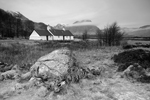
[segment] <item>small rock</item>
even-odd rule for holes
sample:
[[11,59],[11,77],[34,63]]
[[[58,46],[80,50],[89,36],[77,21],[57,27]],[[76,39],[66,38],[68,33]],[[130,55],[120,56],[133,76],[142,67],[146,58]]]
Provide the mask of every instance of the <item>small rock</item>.
[[0,74],[0,81],[3,81],[4,79],[3,75]]
[[46,87],[42,86],[37,90],[36,95],[40,97],[45,97],[47,95],[48,91]]
[[15,86],[15,90],[23,89],[23,85],[20,83],[16,83]]
[[5,78],[3,79],[14,79],[16,75],[17,74],[15,70],[11,70],[7,71],[0,74]]

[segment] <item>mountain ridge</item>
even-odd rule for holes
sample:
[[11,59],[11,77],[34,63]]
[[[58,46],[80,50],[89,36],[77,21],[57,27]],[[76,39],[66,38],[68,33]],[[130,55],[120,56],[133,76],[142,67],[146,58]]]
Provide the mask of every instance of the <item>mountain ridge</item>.
[[138,28],[150,28],[150,25],[145,25],[140,27]]
[[121,30],[125,32],[128,36],[128,37],[132,36],[130,37],[150,37],[150,25],[146,25],[142,26],[138,28],[122,28]]

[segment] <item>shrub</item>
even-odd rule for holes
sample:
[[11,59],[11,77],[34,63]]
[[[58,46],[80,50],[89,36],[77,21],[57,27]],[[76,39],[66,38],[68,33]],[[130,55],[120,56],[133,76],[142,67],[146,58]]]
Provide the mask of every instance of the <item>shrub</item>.
[[85,31],[82,35],[82,39],[83,41],[87,41],[88,37],[87,31]]
[[123,75],[122,73],[123,77],[124,77],[130,80],[131,81],[136,81],[144,83],[150,83],[150,79],[149,81],[150,78],[148,69],[149,71],[150,67],[150,51],[147,51],[140,49],[136,50],[133,50],[125,51],[114,56],[113,58],[115,62],[119,64],[118,70],[116,71],[120,71],[122,72],[123,70]]
[[104,45],[103,44],[103,38],[102,31],[101,30],[97,30],[96,34],[97,38],[97,41],[100,46]]
[[127,66],[134,64],[134,63],[138,63],[140,65],[145,69],[150,68],[150,51],[146,51],[141,49],[136,49],[138,50],[133,50],[125,51],[121,53],[120,52],[117,56],[116,54],[113,58],[115,60],[113,61],[119,64],[119,68],[118,69],[119,71],[123,71],[127,68],[129,67]]

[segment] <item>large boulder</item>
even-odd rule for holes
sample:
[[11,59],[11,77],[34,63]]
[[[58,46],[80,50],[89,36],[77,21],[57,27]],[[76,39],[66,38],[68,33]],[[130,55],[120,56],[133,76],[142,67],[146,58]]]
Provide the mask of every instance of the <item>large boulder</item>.
[[[68,75],[69,69],[76,68],[76,60],[73,54],[70,50],[66,48],[62,48],[54,51],[38,59],[36,63],[32,66],[31,67],[30,71],[24,74],[19,75],[17,76],[18,80],[16,80],[20,83],[22,83],[19,87],[19,89],[21,85],[21,89],[25,87],[28,88],[34,86],[40,87],[43,86],[47,88],[49,90],[51,90],[55,92],[59,92],[64,84],[66,84],[66,81],[64,76]],[[26,82],[25,84],[23,83]]]
[[64,49],[59,49],[52,52],[44,56],[43,56],[37,60],[37,62],[32,66],[30,71],[32,75],[36,76],[34,77],[38,77],[47,78],[48,76],[52,77],[50,76],[63,76],[61,75],[67,74],[67,70],[74,65],[75,61],[74,55],[72,53],[69,49],[63,48]]

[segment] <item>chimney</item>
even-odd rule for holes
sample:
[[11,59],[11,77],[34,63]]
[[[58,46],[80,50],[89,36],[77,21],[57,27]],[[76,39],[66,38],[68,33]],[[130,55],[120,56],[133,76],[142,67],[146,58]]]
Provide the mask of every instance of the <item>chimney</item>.
[[48,31],[51,30],[51,26],[49,25],[47,25],[47,29]]
[[62,30],[65,31],[66,30],[63,26]]

